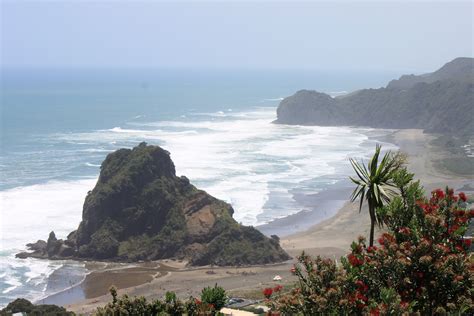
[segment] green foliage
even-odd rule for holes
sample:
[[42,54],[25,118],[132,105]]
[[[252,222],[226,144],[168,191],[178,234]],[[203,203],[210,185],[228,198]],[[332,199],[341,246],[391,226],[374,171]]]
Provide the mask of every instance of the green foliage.
[[84,256],[89,256],[94,255],[98,259],[102,259],[116,257],[119,245],[118,239],[122,231],[122,227],[118,223],[111,219],[107,219],[99,229],[92,234],[90,243],[83,246],[80,250],[80,254]]
[[202,296],[202,301],[191,297],[185,301],[180,300],[174,292],[166,292],[163,300],[157,300],[149,301],[143,297],[137,297],[131,298],[126,295],[118,298],[117,291],[113,286],[110,290],[112,297],[112,301],[103,307],[99,307],[93,315],[98,316],[137,315],[156,316],[180,316],[185,315],[189,316],[208,315],[216,315],[226,302],[226,295],[224,289],[217,286],[203,289]]
[[68,312],[65,308],[55,305],[46,304],[36,305],[25,299],[19,298],[8,304],[5,308],[0,311],[0,315],[11,315],[15,313],[26,313],[27,315],[38,316],[48,315],[61,316],[72,316],[75,314],[72,312]]
[[224,307],[227,301],[227,296],[225,290],[221,287],[216,284],[215,285],[214,287],[207,287],[202,290],[201,295],[201,300],[203,304],[207,304],[211,305],[216,309],[214,310],[219,310]]
[[158,315],[182,315],[186,313],[186,309],[185,304],[176,297],[175,293],[171,292],[166,293],[164,301],[156,300],[149,302],[145,297],[138,297],[130,298],[129,296],[125,295],[119,298],[116,290],[113,286],[110,290],[112,297],[112,302],[103,307],[98,307],[94,315],[99,316],[131,315],[151,315],[149,316]]
[[394,188],[396,188],[393,177],[396,172],[402,167],[404,160],[400,154],[394,154],[387,152],[379,163],[379,158],[381,149],[381,145],[376,145],[375,153],[366,167],[364,163],[360,163],[351,158],[350,162],[357,175],[357,179],[352,177],[349,178],[357,185],[351,196],[351,201],[355,201],[356,199],[360,199],[359,212],[362,208],[363,203],[366,199],[369,207],[369,214],[371,222],[370,233],[370,245],[373,245],[374,233],[374,226],[377,222],[380,226],[383,222],[378,214],[376,213],[377,209],[381,208],[390,201],[391,198],[396,195]]
[[457,175],[465,176],[474,175],[474,157],[469,157],[465,156],[457,157],[451,157],[440,159],[435,162],[436,167],[439,167]]
[[416,225],[419,217],[415,216],[417,212],[421,212],[416,203],[424,198],[424,191],[419,181],[413,181],[414,174],[408,172],[405,168],[401,168],[394,173],[393,178],[394,182],[398,189],[399,195],[393,198],[390,203],[378,209],[378,213],[380,216],[382,222],[389,227],[392,231],[396,231],[399,227],[406,227]]
[[236,223],[231,225],[221,223],[224,219],[218,219],[215,225],[217,231],[220,227],[224,228],[208,245],[205,251],[193,261],[193,264],[199,265],[208,262],[218,265],[231,266],[244,265],[250,262],[254,264],[264,264],[286,260],[290,258],[281,248],[279,244],[274,239],[270,239],[254,228],[240,225]]

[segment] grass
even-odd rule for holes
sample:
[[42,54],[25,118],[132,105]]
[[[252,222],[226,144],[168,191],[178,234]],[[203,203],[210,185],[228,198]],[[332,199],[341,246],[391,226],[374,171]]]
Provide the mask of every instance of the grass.
[[470,175],[474,175],[474,157],[451,157],[449,158],[442,159],[435,161],[435,167],[440,169],[445,170],[451,173],[462,176]]
[[474,157],[468,157],[463,147],[465,145],[470,143],[472,137],[462,137],[447,135],[442,135],[433,140],[431,144],[448,153],[449,154],[447,158],[436,160],[434,163],[436,168],[446,171],[455,175],[465,176],[474,175]]

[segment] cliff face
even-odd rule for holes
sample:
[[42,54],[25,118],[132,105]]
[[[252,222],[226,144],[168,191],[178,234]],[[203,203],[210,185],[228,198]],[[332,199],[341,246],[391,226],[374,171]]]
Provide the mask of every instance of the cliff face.
[[349,95],[337,98],[331,98],[327,95],[314,91],[302,90],[283,100],[278,107],[276,123],[310,125],[332,126],[336,125],[365,126],[384,128],[421,128],[428,132],[433,132],[466,136],[474,135],[474,125],[471,121],[474,117],[474,58],[459,58],[452,61],[433,73],[417,76],[413,75],[403,76],[399,79],[391,81],[386,88],[360,90]]
[[47,242],[41,241],[28,245],[33,252],[18,254],[19,258],[28,256],[53,259],[72,258],[129,261],[177,258],[189,260],[191,264],[200,265],[212,264],[223,265],[258,264],[283,261],[290,258],[280,247],[278,241],[265,236],[252,227],[241,226],[232,218],[233,210],[231,206],[194,187],[185,177],[176,177],[175,168],[168,152],[156,146],[148,146],[143,143],[131,150],[121,149],[107,156],[101,167],[101,172],[95,188],[89,192],[85,200],[82,221],[77,230],[71,233],[66,240],[57,240],[52,231]]

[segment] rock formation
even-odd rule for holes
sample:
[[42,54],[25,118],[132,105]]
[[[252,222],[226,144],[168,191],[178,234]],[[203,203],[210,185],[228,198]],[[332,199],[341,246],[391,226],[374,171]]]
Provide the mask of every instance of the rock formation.
[[456,58],[435,72],[418,76],[413,75],[403,76],[397,80],[392,80],[386,88],[374,89],[365,89],[343,96],[332,98],[325,94],[314,91],[302,90],[282,100],[277,110],[277,118],[276,123],[306,125],[335,126],[366,126],[378,128],[419,128],[429,132],[466,136],[474,135],[474,125],[472,121],[474,117],[474,58]]
[[58,240],[52,231],[47,241],[41,241],[27,245],[32,252],[19,253],[18,258],[31,257],[54,259],[62,259],[67,258],[124,261],[153,260],[167,258],[187,259],[193,265],[205,265],[209,264],[224,265],[260,264],[285,261],[290,258],[281,248],[276,238],[268,238],[254,228],[240,225],[232,218],[233,210],[230,205],[213,197],[192,185],[186,177],[176,177],[174,165],[168,152],[156,146],[149,146],[143,143],[132,149],[121,149],[108,155],[102,165],[98,181],[94,189],[88,193],[84,203],[82,220],[77,230],[70,233],[66,240]]

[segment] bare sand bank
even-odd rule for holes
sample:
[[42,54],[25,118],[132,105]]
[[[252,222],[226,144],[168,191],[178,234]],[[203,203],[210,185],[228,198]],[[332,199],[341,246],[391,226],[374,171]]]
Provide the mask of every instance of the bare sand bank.
[[[67,309],[80,313],[87,314],[110,301],[110,297],[106,292],[107,288],[114,283],[119,289],[119,294],[127,294],[131,296],[137,296],[142,295],[148,298],[161,298],[166,291],[175,291],[180,297],[197,296],[203,287],[219,284],[232,294],[237,296],[256,295],[262,288],[275,285],[279,281],[273,281],[274,275],[280,275],[283,283],[291,282],[295,278],[289,272],[294,260],[281,264],[251,267],[214,267],[186,268],[184,263],[169,261],[136,264],[119,268],[115,267],[97,269],[88,275],[82,285],[86,299],[71,305],[66,305]],[[338,258],[348,252],[350,243],[360,235],[368,236],[369,220],[366,208],[359,214],[358,205],[346,202],[334,216],[305,230],[285,237],[281,239],[281,245],[288,253],[294,257],[300,254],[303,250],[313,255],[319,255],[332,258]],[[409,162],[408,168],[422,183],[428,192],[435,188],[448,185],[453,188],[474,187],[474,180],[447,174],[434,168],[434,161],[445,157],[449,154],[441,149],[430,145],[433,136],[425,134],[420,130],[399,130],[391,136],[389,141],[398,145],[402,151],[408,154]]]

